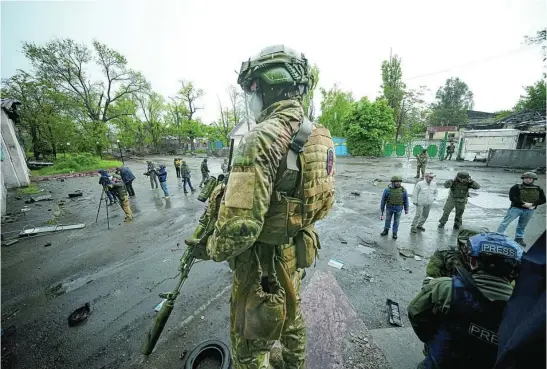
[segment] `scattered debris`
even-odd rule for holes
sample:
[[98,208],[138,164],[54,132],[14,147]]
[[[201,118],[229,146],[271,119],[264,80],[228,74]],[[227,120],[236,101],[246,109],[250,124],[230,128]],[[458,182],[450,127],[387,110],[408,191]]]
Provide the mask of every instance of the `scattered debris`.
[[86,224],[84,223],[79,223],[81,224],[65,225],[48,226],[42,227],[35,227],[22,230],[19,234],[19,237],[21,237],[38,234],[48,232],[71,230],[84,228]]
[[52,245],[49,241],[48,243],[45,244],[44,247],[48,247]]
[[188,352],[188,350],[184,350],[180,355],[179,359],[180,357],[181,361],[182,359],[183,361],[186,356]]
[[400,255],[401,255],[407,258],[411,258],[414,257],[414,253],[412,249],[398,247],[397,249]]
[[541,174],[546,174],[546,168],[545,166],[541,166],[537,168],[533,171],[536,173]]
[[26,207],[23,207],[20,211],[21,213],[25,213],[31,210],[31,208],[24,206]]
[[77,309],[70,314],[67,320],[68,320],[68,324],[71,328],[72,327],[86,320],[88,316],[90,313],[90,305],[91,304],[87,303],[85,305]]
[[12,240],[2,241],[2,246],[5,247],[11,246],[13,244],[18,242],[18,239],[10,239]]
[[342,269],[343,265],[344,265],[343,263],[334,259],[330,259],[328,263],[328,265],[338,269]]
[[61,211],[57,210],[58,211],[54,211],[53,214],[52,212],[53,216],[58,217],[61,215]]
[[154,309],[155,312],[159,312],[161,309],[163,305],[167,300],[168,299],[163,299]]
[[364,254],[369,255],[375,252],[375,248],[374,250],[373,248],[361,245],[358,245],[357,248],[357,250]]
[[83,194],[81,190],[77,190],[77,191],[68,194],[68,197],[71,198],[81,197]]
[[16,200],[20,200],[23,198],[20,196],[16,196],[15,198]]
[[2,222],[3,223],[12,223],[16,221],[16,219],[14,217],[7,215],[3,217]]
[[351,194],[356,196],[360,196],[361,195],[360,192],[356,191],[352,191]]
[[404,271],[408,271],[409,273],[413,273],[412,270],[409,269],[404,267],[401,267],[401,270]]
[[200,318],[201,320],[205,320],[203,319],[206,317],[202,316]]
[[31,196],[29,199],[25,200],[25,203],[29,204],[31,203],[43,201],[52,201],[52,196],[50,193],[49,195],[45,195],[33,197]]
[[347,241],[340,236],[338,234],[338,237],[342,244],[347,244]]
[[415,254],[414,259],[417,261],[421,261],[422,259],[422,258],[416,255]]
[[396,326],[403,327],[400,314],[399,304],[390,299],[387,299],[386,303],[388,306],[389,319],[389,323]]

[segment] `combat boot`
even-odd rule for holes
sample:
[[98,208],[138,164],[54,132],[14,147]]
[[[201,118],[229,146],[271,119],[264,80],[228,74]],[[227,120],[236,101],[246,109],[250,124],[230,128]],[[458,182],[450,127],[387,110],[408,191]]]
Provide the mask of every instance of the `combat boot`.
[[422,226],[418,226],[417,229],[423,231],[425,231],[425,228]]
[[438,228],[444,228],[445,223],[439,223]]
[[413,233],[417,233],[417,231],[418,233],[417,228],[411,228],[411,232]]
[[522,248],[523,246],[523,248],[527,246],[523,239],[524,238],[516,238],[514,239]]
[[384,229],[381,233],[380,235],[383,236],[387,235],[389,230],[388,229]]
[[397,239],[397,233],[395,232],[393,232],[392,237],[393,239]]
[[453,227],[453,229],[457,229],[456,230],[460,229],[461,226],[456,224],[454,224]]

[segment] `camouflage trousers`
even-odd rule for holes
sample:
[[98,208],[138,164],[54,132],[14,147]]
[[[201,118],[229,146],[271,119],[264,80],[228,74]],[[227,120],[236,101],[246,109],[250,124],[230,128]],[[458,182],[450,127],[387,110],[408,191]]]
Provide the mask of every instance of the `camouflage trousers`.
[[[305,324],[300,307],[300,302],[301,282],[302,274],[297,271],[292,275],[292,281],[297,299],[297,308],[296,317],[293,323],[283,328],[282,336],[279,340],[282,346],[283,369],[303,369],[305,365],[306,331]],[[230,334],[231,338],[231,352],[233,363],[233,369],[270,369],[270,352],[276,341],[271,341],[250,339],[246,339],[237,333],[234,326],[235,305],[232,301],[231,310]],[[237,298],[237,291],[232,290],[232,299]],[[234,286],[238,285],[234,280]]]
[[124,212],[126,216],[125,219],[127,220],[131,220],[133,216],[132,215],[132,211],[129,204],[128,196],[126,196],[121,199],[120,198],[120,203],[121,207]]
[[449,216],[453,209],[455,209],[455,214],[454,225],[458,226],[462,226],[462,217],[465,210],[466,204],[466,200],[462,201],[461,199],[455,199],[451,195],[447,199],[443,208],[443,214],[439,222],[444,225],[448,220]]

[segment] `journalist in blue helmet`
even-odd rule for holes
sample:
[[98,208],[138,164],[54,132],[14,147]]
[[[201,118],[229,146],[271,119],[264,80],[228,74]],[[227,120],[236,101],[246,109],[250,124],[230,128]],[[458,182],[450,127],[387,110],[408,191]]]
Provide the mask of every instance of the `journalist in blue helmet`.
[[503,234],[491,232],[481,233],[471,237],[460,248],[466,268],[458,267],[456,276],[443,277],[426,280],[421,290],[408,306],[408,317],[418,338],[427,345],[427,356],[418,368],[454,369],[459,368],[491,368],[496,360],[498,340],[497,333],[505,306],[514,291],[511,282],[516,276],[523,252],[518,243]]

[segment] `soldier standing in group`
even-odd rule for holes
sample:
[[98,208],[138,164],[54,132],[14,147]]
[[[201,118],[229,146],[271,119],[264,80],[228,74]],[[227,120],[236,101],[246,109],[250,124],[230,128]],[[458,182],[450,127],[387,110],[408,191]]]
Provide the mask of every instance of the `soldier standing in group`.
[[134,197],[135,193],[133,188],[132,183],[135,179],[135,177],[132,172],[128,167],[123,166],[121,167],[117,167],[116,170],[116,174],[120,175],[122,180],[126,186],[126,189],[128,193],[129,197]]
[[423,179],[425,174],[428,157],[427,149],[423,149],[422,151],[417,158],[417,175],[413,178],[421,178]]
[[459,229],[462,224],[462,218],[468,199],[470,188],[475,189],[480,189],[480,185],[471,178],[468,172],[458,172],[456,178],[453,180],[447,180],[444,184],[444,188],[450,188],[449,194],[443,209],[443,214],[439,222],[438,228],[443,228],[448,219],[451,212],[454,208],[456,212],[454,222],[454,229]]
[[147,170],[145,173],[145,175],[149,176],[151,188],[151,190],[157,189],[158,185],[157,176],[155,172],[155,166],[152,161],[147,161]]
[[393,229],[392,238],[397,239],[397,235],[400,218],[403,210],[408,214],[409,205],[408,202],[408,194],[405,188],[401,186],[402,178],[399,176],[393,176],[390,183],[383,193],[381,201],[381,220],[384,220],[384,211],[386,211],[385,223],[384,228],[380,235],[387,235],[391,226],[391,221],[393,217]]
[[446,160],[451,160],[453,155],[455,151],[455,146],[453,142],[451,141],[447,148],[445,159]]
[[249,106],[258,124],[243,138],[234,155],[232,167],[214,231],[207,241],[207,256],[218,262],[228,260],[234,272],[230,318],[231,349],[234,369],[269,368],[270,351],[277,339],[281,341],[284,369],[305,368],[306,328],[300,308],[300,288],[305,269],[313,264],[320,245],[314,223],[330,213],[334,200],[334,145],[328,129],[314,125],[304,117],[302,98],[314,85],[311,67],[304,55],[279,44],[263,50],[258,56],[242,64],[238,83],[249,96]]
[[193,193],[196,190],[194,189],[191,183],[191,174],[186,162],[183,160],[181,163],[181,175],[183,184],[184,192],[186,195],[188,192],[186,186],[188,184],[190,188],[190,189]]
[[181,163],[181,159],[179,158],[175,158],[174,160],[174,164],[176,172],[177,179],[181,177],[181,169],[180,171]]
[[538,178],[536,174],[532,172],[526,172],[521,177],[523,183],[512,186],[509,192],[509,198],[511,202],[511,207],[509,208],[505,217],[500,224],[497,230],[498,233],[504,233],[508,225],[518,217],[518,223],[515,235],[515,241],[519,243],[522,247],[527,247],[523,239],[526,226],[532,217],[538,205],[546,204],[546,197],[543,189],[533,182]]
[[126,216],[125,217],[124,221],[127,222],[131,221],[133,217],[131,209],[129,204],[128,195],[125,184],[120,180],[119,181],[111,182],[107,187],[112,190],[116,195],[119,200],[120,205]]
[[426,358],[417,368],[436,368],[440,369],[467,368],[492,368],[496,360],[498,347],[496,333],[499,327],[504,309],[513,291],[511,282],[514,278],[523,253],[518,244],[506,236],[496,233],[482,233],[472,237],[462,245],[462,258],[467,268],[457,268],[457,275],[426,280],[420,292],[410,303],[407,310],[409,319],[418,338],[427,345]]
[[209,177],[209,171],[207,162],[207,158],[204,158],[202,163],[201,165],[201,169],[202,179],[200,183],[199,188],[202,188],[202,186]]
[[412,197],[413,197],[413,202],[415,206],[415,216],[412,223],[411,232],[417,233],[417,230],[425,231],[423,224],[427,221],[431,206],[436,199],[438,194],[437,185],[433,180],[434,176],[431,172],[425,175],[425,180],[418,182],[415,186]]

